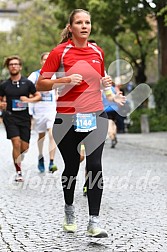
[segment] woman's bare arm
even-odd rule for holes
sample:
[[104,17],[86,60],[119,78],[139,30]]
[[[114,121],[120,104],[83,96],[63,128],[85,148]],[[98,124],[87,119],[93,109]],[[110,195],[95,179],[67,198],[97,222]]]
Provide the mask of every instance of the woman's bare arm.
[[72,74],[72,75],[65,77],[64,77],[57,79],[50,79],[44,78],[41,74],[39,77],[37,81],[36,86],[37,91],[48,91],[56,88],[62,85],[79,85],[82,80],[82,76],[78,74]]

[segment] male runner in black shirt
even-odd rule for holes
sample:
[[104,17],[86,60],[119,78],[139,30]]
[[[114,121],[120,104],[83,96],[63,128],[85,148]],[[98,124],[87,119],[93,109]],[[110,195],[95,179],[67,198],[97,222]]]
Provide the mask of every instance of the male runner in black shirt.
[[8,68],[10,76],[10,78],[3,82],[0,86],[0,107],[3,111],[3,123],[4,123],[7,135],[7,138],[11,140],[13,148],[12,155],[13,153],[13,159],[16,170],[16,176],[15,180],[19,182],[23,180],[21,169],[21,162],[22,156],[21,154],[27,151],[29,147],[30,134],[31,126],[31,119],[28,110],[28,102],[33,102],[40,101],[41,97],[40,93],[36,91],[34,84],[29,80],[21,75],[22,65],[22,61],[19,56],[11,56],[5,59],[4,66]]

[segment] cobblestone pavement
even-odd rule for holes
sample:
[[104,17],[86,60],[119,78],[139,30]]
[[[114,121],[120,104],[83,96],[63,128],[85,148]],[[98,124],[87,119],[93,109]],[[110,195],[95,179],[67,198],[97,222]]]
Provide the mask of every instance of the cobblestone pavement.
[[[75,207],[78,226],[78,230],[76,234],[67,234],[62,231],[62,222],[64,217],[63,208],[63,197],[60,179],[61,173],[63,169],[63,163],[59,152],[56,153],[56,160],[59,170],[53,174],[47,172],[42,175],[37,172],[37,157],[36,134],[33,132],[30,145],[30,149],[23,162],[23,172],[25,180],[23,184],[18,184],[13,182],[14,170],[11,157],[11,143],[6,138],[5,132],[2,125],[0,125],[1,150],[0,155],[0,223],[1,227],[0,234],[0,252],[76,252],[101,252],[167,252],[167,160],[166,151],[163,147],[163,152],[146,144],[143,142],[151,136],[146,134],[141,142],[141,136],[123,134],[118,135],[118,143],[115,149],[111,149],[109,140],[106,141],[103,158],[104,176],[105,185],[100,215],[102,221],[109,234],[109,238],[99,239],[88,238],[85,233],[88,219],[88,213],[87,198],[82,196],[82,188],[84,180],[84,162],[82,163],[78,178],[75,199]],[[163,141],[167,134],[155,138]],[[46,163],[46,167],[48,163],[48,155],[46,155]],[[156,141],[152,134],[152,142]]]

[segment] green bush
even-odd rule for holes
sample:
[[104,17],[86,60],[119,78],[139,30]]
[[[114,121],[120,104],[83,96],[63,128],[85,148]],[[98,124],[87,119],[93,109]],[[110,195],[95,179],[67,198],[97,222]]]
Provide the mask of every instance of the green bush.
[[161,78],[156,85],[155,83],[152,89],[156,106],[156,108],[155,109],[141,108],[136,109],[130,116],[132,124],[129,129],[128,132],[133,133],[140,133],[141,131],[141,127],[140,123],[141,115],[144,114],[148,115],[149,124],[150,130],[150,132],[167,131],[167,97],[166,99],[167,93],[167,77],[165,78]]
[[131,125],[129,128],[128,132],[131,133],[141,133],[141,127],[140,123],[141,115],[144,114],[148,115],[149,124],[150,130],[150,132],[167,131],[167,114],[159,113],[158,114],[156,109],[140,108],[138,109],[136,109],[130,116],[131,121]]
[[162,114],[166,114],[167,112],[167,77],[163,78],[161,78],[158,82],[158,83],[154,85],[153,92],[154,97],[156,106],[156,110],[159,115],[159,113]]

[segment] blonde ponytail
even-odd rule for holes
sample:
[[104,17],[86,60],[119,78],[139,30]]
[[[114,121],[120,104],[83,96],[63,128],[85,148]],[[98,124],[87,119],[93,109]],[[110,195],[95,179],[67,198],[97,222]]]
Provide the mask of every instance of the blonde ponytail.
[[68,41],[68,39],[72,37],[72,35],[70,31],[69,30],[69,25],[68,23],[62,32],[61,35],[62,40],[61,40],[60,44]]

